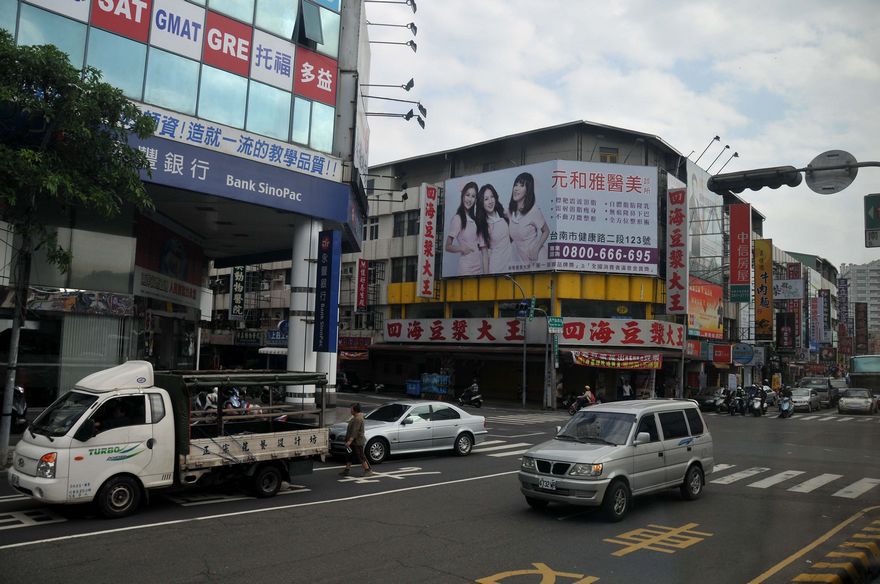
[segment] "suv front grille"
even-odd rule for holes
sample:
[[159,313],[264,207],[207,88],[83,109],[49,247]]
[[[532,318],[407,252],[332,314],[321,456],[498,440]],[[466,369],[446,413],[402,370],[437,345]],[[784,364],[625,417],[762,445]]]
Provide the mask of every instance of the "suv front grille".
[[565,475],[568,471],[570,467],[570,463],[554,462],[543,460],[537,460],[537,470],[542,474]]

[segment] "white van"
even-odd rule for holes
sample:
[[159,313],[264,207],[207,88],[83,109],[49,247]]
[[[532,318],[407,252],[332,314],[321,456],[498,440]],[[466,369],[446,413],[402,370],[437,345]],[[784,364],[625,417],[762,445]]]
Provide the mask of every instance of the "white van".
[[558,432],[555,438],[531,449],[523,456],[519,476],[521,490],[530,506],[540,509],[552,501],[587,506],[601,506],[609,519],[615,522],[623,519],[631,507],[632,496],[679,486],[684,499],[696,499],[702,494],[706,475],[712,472],[714,464],[713,441],[694,400],[638,400],[613,402],[583,408]]

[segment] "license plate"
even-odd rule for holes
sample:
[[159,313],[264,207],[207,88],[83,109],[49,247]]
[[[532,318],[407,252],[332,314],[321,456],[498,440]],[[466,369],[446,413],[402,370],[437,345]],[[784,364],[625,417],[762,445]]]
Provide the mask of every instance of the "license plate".
[[11,474],[9,475],[11,486],[15,487],[19,486],[19,477],[15,474]]
[[557,481],[549,479],[539,478],[538,485],[540,489],[551,490],[556,490]]

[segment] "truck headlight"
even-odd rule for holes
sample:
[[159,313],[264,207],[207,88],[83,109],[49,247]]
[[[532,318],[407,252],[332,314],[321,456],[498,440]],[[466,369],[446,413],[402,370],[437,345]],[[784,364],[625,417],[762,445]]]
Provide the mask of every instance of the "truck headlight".
[[523,456],[521,464],[521,470],[523,471],[534,472],[536,469],[536,463],[534,458],[526,456]]
[[36,468],[36,476],[42,478],[55,478],[57,453],[55,451],[42,456],[38,462]]
[[568,475],[575,476],[580,476],[597,477],[601,475],[603,470],[603,464],[599,463],[600,464],[575,464],[570,471]]

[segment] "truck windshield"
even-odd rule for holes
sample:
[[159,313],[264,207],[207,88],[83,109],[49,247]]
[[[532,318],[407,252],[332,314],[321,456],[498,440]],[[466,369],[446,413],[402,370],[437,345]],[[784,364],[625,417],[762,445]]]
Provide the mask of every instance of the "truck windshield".
[[35,420],[31,427],[31,431],[37,434],[43,434],[51,437],[64,436],[89,407],[97,401],[97,396],[79,392],[70,391],[52,404]]
[[618,445],[625,443],[635,420],[635,416],[631,414],[592,411],[588,410],[579,412],[562,428],[555,438],[563,440],[572,439],[582,442],[597,442]]

